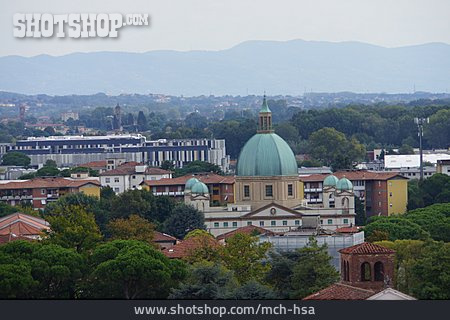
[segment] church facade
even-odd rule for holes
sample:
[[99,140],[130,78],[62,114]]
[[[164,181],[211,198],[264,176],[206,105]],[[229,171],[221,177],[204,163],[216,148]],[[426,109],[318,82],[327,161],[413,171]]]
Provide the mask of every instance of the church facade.
[[325,178],[324,182],[323,195],[324,203],[320,206],[309,206],[303,198],[303,189],[298,174],[298,167],[294,154],[288,144],[273,131],[272,115],[265,97],[259,115],[257,133],[247,141],[239,155],[234,189],[235,201],[225,207],[209,207],[208,189],[199,182],[191,179],[185,185],[185,203],[192,205],[204,213],[207,230],[216,236],[229,232],[241,227],[252,225],[264,228],[274,232],[286,232],[313,227],[334,230],[343,227],[355,225],[354,195],[352,183],[346,178],[339,179],[331,175]]

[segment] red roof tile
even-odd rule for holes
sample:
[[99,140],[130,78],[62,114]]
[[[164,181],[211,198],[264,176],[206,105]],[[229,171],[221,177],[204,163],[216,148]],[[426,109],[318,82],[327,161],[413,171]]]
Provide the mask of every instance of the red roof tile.
[[168,241],[177,241],[177,238],[174,237],[170,235],[156,231],[154,231],[154,234],[153,241],[157,242]]
[[96,168],[102,168],[107,166],[107,161],[105,160],[101,160],[99,161],[93,161],[79,165],[79,167]]
[[143,183],[149,186],[181,185],[185,185],[189,179],[194,177],[206,184],[232,184],[235,182],[235,178],[232,176],[223,176],[213,173],[209,173],[207,174],[187,175],[175,178],[165,178],[158,180],[145,180]]
[[345,248],[339,250],[340,253],[349,254],[391,254],[395,253],[395,251],[391,249],[375,244],[368,242],[364,242],[364,243]]
[[336,283],[304,298],[303,300],[365,300],[376,293],[375,291],[360,288],[347,285],[340,283]]
[[[361,170],[363,171],[344,171],[333,173],[338,179],[345,177],[350,180],[388,180],[396,177],[406,179],[406,178],[400,175],[399,172],[379,172],[367,171]],[[315,182],[322,181],[330,174],[313,174],[306,176],[300,176],[300,180],[304,182]]]
[[268,235],[274,235],[275,233],[269,230],[262,228],[258,226],[250,225],[251,226],[246,226],[238,228],[229,232],[222,234],[216,237],[218,240],[227,239],[233,236],[238,233],[251,234],[254,232],[258,232],[263,235],[267,234]]
[[170,248],[166,248],[161,252],[169,258],[176,258],[180,259],[185,258],[192,254],[197,248],[201,248],[203,246],[219,246],[217,241],[211,237],[192,237],[185,240],[181,241]]
[[[136,174],[136,166],[143,166],[143,164],[135,162],[128,162],[119,166],[114,169],[106,171],[100,174],[102,176],[127,175]],[[152,167],[147,167],[145,171],[141,173],[143,174],[147,174],[162,175],[171,173],[171,171],[165,170],[160,168]]]
[[0,244],[3,244],[11,242],[16,240],[20,240],[33,241],[33,239],[27,237],[21,236],[17,236],[12,234],[8,234],[6,235],[0,235]]
[[22,189],[45,188],[61,188],[70,187],[75,188],[80,187],[87,184],[92,184],[100,186],[100,182],[95,178],[80,179],[76,179],[60,177],[41,177],[28,180],[18,180],[5,183],[0,183],[0,190],[17,189]]
[[17,236],[36,236],[41,234],[45,230],[50,230],[49,223],[43,219],[21,213],[14,213],[1,218],[0,219],[0,235],[6,235],[13,234]]
[[336,232],[341,233],[356,233],[361,231],[361,228],[357,226],[354,226],[350,227],[344,227],[338,228],[337,227]]

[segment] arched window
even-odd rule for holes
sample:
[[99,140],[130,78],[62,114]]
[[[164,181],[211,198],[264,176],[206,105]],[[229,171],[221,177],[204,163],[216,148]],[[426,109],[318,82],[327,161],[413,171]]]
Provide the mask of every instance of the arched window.
[[371,281],[371,271],[370,264],[367,262],[365,262],[361,264],[361,281]]
[[350,281],[349,276],[349,263],[348,261],[344,262],[346,263],[346,281]]
[[346,261],[342,259],[341,260],[341,276],[344,281],[346,281]]
[[384,266],[382,262],[380,261],[379,261],[375,263],[374,267],[374,271],[375,281],[383,281],[384,279]]
[[328,203],[329,201],[329,206],[330,208],[334,208],[335,207],[335,203],[334,198],[332,193],[330,193],[329,196]]
[[343,213],[348,213],[349,209],[349,199],[348,197],[344,197],[342,200],[342,205]]

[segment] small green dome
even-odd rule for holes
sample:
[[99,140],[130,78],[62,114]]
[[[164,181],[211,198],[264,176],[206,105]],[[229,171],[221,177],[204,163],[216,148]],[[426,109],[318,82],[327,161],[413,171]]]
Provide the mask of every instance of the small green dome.
[[196,178],[191,178],[188,180],[187,181],[185,185],[185,190],[191,190],[193,185],[198,182],[200,181]]
[[281,137],[274,133],[258,133],[248,140],[241,151],[238,159],[237,168],[237,176],[298,176],[298,169],[296,159],[290,147]]
[[209,194],[209,191],[207,186],[202,182],[198,181],[192,187],[191,192],[194,194]]
[[349,191],[353,190],[353,186],[351,182],[351,181],[344,177],[345,178],[342,178],[337,182],[336,187],[339,190],[344,191],[342,190],[347,190]]
[[332,175],[329,175],[324,179],[323,184],[324,187],[336,187],[337,183],[339,180],[336,176]]

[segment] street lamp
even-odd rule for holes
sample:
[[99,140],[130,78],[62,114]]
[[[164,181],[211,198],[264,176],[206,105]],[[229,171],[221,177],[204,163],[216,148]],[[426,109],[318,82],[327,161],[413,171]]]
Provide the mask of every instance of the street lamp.
[[418,128],[419,143],[420,155],[420,179],[422,182],[423,178],[423,151],[422,144],[423,130],[423,126],[426,122],[428,125],[429,121],[429,118],[416,118],[418,117],[414,118],[414,121]]

